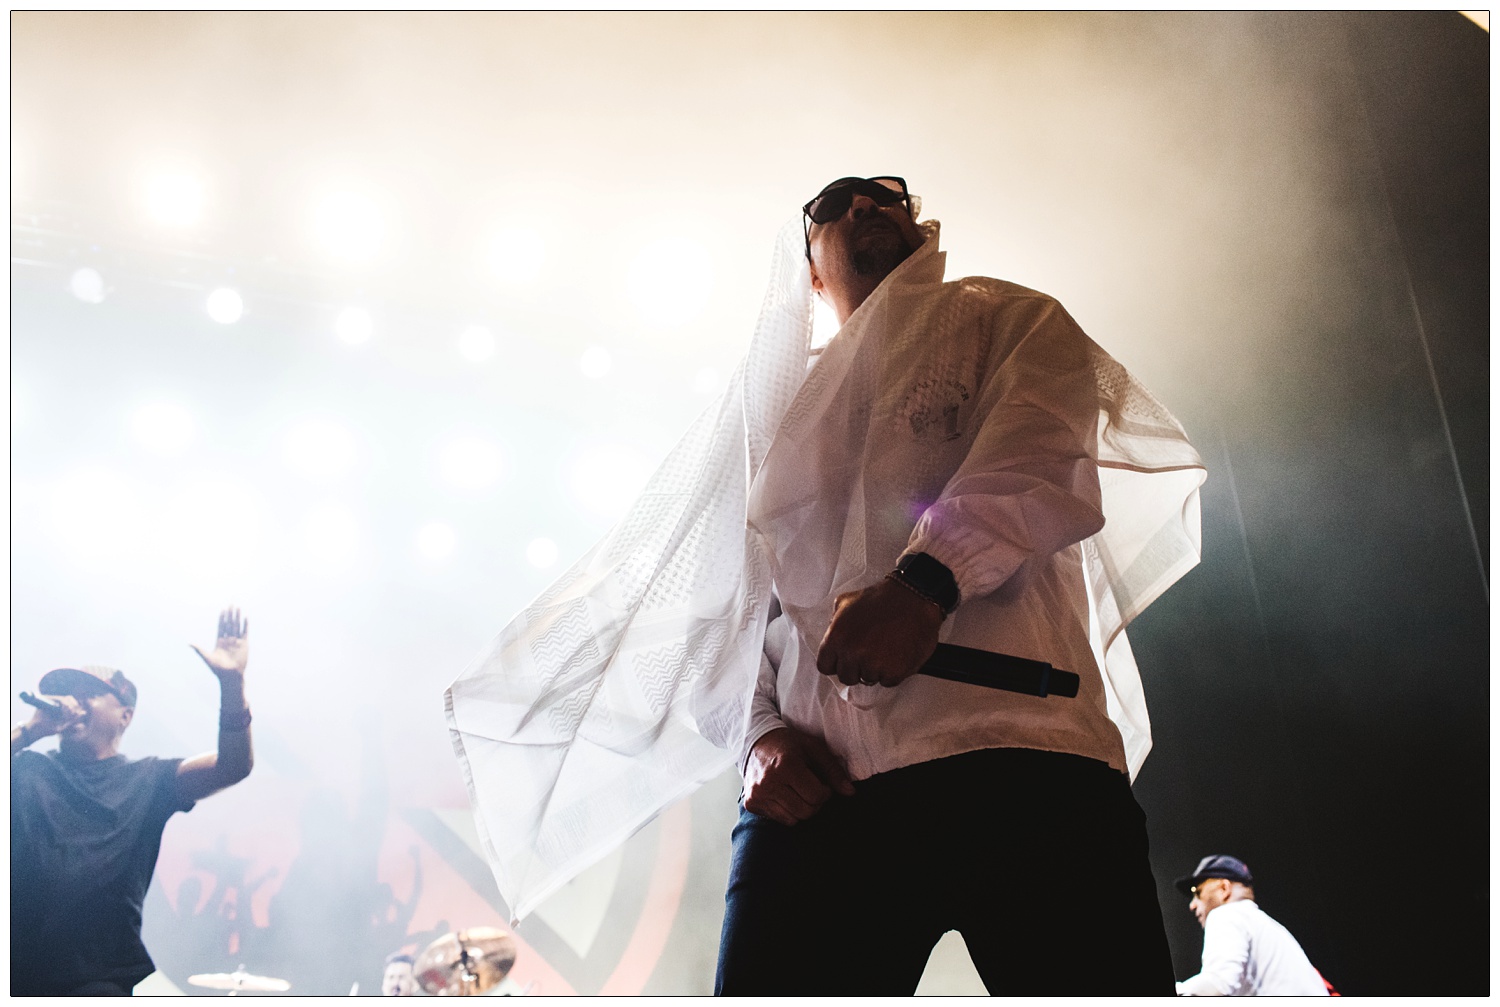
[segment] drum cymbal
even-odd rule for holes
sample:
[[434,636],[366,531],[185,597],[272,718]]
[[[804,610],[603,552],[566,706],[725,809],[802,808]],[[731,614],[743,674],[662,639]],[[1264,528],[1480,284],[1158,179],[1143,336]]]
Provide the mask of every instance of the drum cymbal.
[[187,983],[201,987],[234,991],[271,992],[284,992],[290,989],[290,983],[285,980],[249,974],[242,966],[233,973],[196,974],[188,977]]
[[517,952],[516,940],[507,930],[494,927],[476,927],[444,935],[425,948],[417,958],[413,969],[416,980],[429,995],[478,995],[488,991],[501,982],[513,966]]

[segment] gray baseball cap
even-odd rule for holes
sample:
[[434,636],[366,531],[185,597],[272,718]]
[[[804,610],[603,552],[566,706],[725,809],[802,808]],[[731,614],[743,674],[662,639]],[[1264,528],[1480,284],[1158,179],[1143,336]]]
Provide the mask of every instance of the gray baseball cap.
[[38,688],[41,693],[53,695],[66,695],[83,698],[108,694],[114,694],[124,706],[134,708],[137,704],[137,688],[120,670],[97,666],[84,666],[80,668],[60,668],[47,672],[39,682]]

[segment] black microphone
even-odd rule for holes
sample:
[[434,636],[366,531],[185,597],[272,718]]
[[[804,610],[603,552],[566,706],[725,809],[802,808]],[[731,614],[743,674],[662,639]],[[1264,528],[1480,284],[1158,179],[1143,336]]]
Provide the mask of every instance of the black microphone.
[[18,697],[25,703],[38,709],[59,714],[67,713],[66,709],[62,704],[38,697],[26,691],[22,691]]
[[1072,698],[1078,695],[1080,678],[1078,674],[1054,668],[1049,663],[950,644],[939,643],[932,657],[919,669],[919,673],[948,680],[1042,697],[1057,696]]

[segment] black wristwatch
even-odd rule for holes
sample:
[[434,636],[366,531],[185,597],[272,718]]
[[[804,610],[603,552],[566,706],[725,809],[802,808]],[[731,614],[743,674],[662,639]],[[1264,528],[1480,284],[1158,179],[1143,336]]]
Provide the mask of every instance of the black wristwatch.
[[947,566],[926,553],[904,554],[888,577],[898,581],[917,594],[939,606],[946,616],[956,609],[960,601],[959,590],[954,576]]

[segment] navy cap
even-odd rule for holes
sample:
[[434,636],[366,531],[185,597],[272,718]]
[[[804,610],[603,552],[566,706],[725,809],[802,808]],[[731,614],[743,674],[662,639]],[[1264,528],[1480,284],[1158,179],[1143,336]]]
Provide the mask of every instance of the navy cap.
[[64,668],[51,670],[43,676],[38,686],[39,691],[45,695],[68,695],[81,698],[110,694],[116,695],[123,706],[134,708],[137,704],[137,688],[120,670],[93,666],[85,666],[81,668]]
[[1192,875],[1177,879],[1175,885],[1184,894],[1191,894],[1191,888],[1204,880],[1212,878],[1221,878],[1239,882],[1248,885],[1253,885],[1253,878],[1247,865],[1236,857],[1225,855],[1210,855],[1201,860]]

